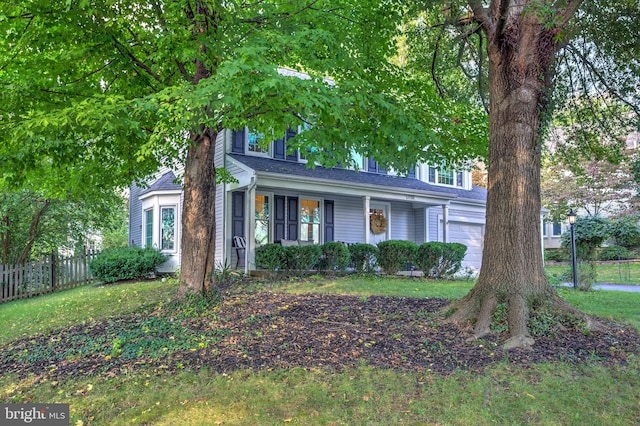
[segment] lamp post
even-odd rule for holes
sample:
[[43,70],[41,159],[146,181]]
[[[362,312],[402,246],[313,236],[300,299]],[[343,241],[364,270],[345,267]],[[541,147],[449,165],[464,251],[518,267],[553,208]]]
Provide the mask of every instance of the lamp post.
[[573,210],[571,209],[567,216],[570,224],[571,236],[571,242],[572,264],[572,268],[573,288],[577,290],[577,269],[576,254],[575,231],[575,224],[577,216]]

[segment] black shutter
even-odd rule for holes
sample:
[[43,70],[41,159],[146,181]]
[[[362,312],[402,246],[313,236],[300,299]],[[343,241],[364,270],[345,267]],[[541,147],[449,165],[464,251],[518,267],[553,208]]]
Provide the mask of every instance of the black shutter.
[[285,238],[286,221],[285,196],[274,195],[274,242],[278,242]]
[[328,200],[324,200],[325,213],[324,217],[325,221],[325,235],[324,242],[329,242],[334,241],[334,201]]
[[416,177],[416,173],[415,166],[413,166],[409,168],[407,176],[408,178],[412,178],[415,179]]
[[273,146],[274,150],[274,158],[279,159],[285,159],[286,150],[285,147],[285,140],[283,139],[276,139],[278,140],[274,140]]
[[377,162],[372,158],[374,157],[369,157],[368,160],[368,171],[372,173],[377,173],[378,171],[378,166]]
[[294,197],[288,197],[288,234],[287,239],[292,240],[298,240],[298,198]]
[[233,131],[232,138],[232,152],[237,153],[244,153],[244,146],[245,148],[244,139],[244,133],[245,133],[244,129],[241,130]]
[[[291,129],[287,129],[285,136],[285,140],[287,141],[287,151],[289,147],[288,141],[296,136],[297,132],[295,130]],[[286,157],[287,160],[292,161],[297,161],[298,159],[298,152],[299,151],[295,150],[290,153],[287,152]]]
[[237,236],[244,237],[244,204],[245,196],[244,192],[240,191],[236,191],[232,193],[232,237]]

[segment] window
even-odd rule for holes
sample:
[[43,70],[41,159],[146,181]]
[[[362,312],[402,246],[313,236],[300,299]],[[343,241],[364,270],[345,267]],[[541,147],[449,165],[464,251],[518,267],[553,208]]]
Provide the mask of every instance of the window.
[[249,131],[247,134],[247,153],[252,153],[264,155],[269,155],[269,150],[268,145],[265,145],[264,137],[266,137],[261,133],[257,133],[253,131]]
[[301,226],[300,239],[303,241],[312,241],[316,244],[320,244],[320,235],[321,213],[320,206],[321,204],[319,200],[312,200],[302,199],[300,202],[300,222]]
[[446,169],[442,169],[434,167],[428,167],[428,182],[437,184],[455,186],[460,187],[464,187],[464,173],[460,171],[455,171]]
[[269,196],[265,195],[256,195],[255,200],[255,230],[254,232],[256,245],[261,245],[269,243],[270,239],[269,224],[270,217]]
[[562,232],[562,228],[561,223],[558,222],[554,222],[553,224],[553,228],[552,235],[555,236],[560,236]]
[[175,215],[176,207],[161,207],[161,251],[174,251],[175,249],[176,226]]
[[153,247],[153,209],[149,209],[144,211],[145,233],[144,239],[145,243],[144,247]]

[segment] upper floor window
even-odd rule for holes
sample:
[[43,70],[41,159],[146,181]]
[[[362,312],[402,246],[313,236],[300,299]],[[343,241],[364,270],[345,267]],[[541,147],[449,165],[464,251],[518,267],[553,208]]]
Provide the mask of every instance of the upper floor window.
[[269,155],[269,149],[268,145],[264,139],[265,138],[264,134],[251,131],[247,132],[246,149],[246,153],[254,153],[264,155]]
[[464,187],[464,173],[460,171],[456,171],[448,169],[433,167],[429,166],[428,169],[428,174],[427,179],[429,183],[461,187]]

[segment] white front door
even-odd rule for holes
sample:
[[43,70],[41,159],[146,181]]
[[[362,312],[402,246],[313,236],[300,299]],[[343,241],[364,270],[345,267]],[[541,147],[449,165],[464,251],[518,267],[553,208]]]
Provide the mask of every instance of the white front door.
[[390,239],[390,203],[371,202],[369,210],[370,227],[369,228],[369,243],[375,245],[380,242]]

